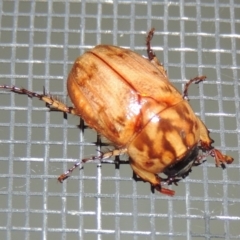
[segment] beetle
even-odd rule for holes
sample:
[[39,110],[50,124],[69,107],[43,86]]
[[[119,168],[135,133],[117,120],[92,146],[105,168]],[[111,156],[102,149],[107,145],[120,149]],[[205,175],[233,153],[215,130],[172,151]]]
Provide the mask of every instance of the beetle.
[[[205,80],[205,76],[197,77],[190,80],[185,86],[183,95],[172,85],[162,64],[160,64],[150,45],[155,29],[151,29],[146,40],[148,59],[130,50],[115,46],[105,45],[98,45],[77,58],[69,74],[67,81],[68,94],[74,106],[70,108],[57,99],[45,93],[39,94],[26,89],[2,85],[0,87],[16,93],[25,94],[31,97],[35,97],[45,102],[50,109],[54,109],[81,117],[89,126],[108,139],[115,146],[114,150],[78,162],[66,172],[59,176],[58,180],[62,182],[69,177],[72,171],[83,163],[92,160],[103,160],[113,156],[117,156],[125,153],[129,154],[129,161],[135,175],[151,184],[153,188],[162,193],[173,196],[175,191],[163,187],[164,183],[172,184],[187,176],[193,166],[201,164],[203,158],[209,155],[215,158],[216,166],[233,163],[233,158],[223,154],[212,146],[213,141],[209,135],[209,131],[201,120],[195,114],[189,104],[187,94],[188,88],[191,83]],[[159,173],[165,173],[168,178],[160,178]]]

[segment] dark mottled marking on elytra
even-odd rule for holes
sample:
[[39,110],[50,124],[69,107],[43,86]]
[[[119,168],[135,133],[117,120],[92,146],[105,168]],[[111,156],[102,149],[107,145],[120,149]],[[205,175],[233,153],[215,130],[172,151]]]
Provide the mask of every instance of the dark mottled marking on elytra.
[[194,127],[197,132],[199,128],[198,121],[194,121]]
[[181,118],[185,121],[186,121],[189,127],[189,129],[193,130],[196,125],[198,127],[197,121],[194,119],[196,118],[192,119],[192,118],[188,108],[183,104],[179,104],[177,108],[176,106],[174,109],[176,112],[180,117]]
[[104,46],[104,48],[108,50],[105,54],[107,57],[111,58],[112,56],[116,57],[117,56],[124,59],[125,57],[129,55],[129,51],[125,49],[120,48],[122,49],[120,49],[115,47],[114,48],[110,46],[106,46],[108,45]]
[[144,151],[144,149],[145,151],[144,146],[151,146],[152,144],[152,139],[150,139],[146,132],[147,131],[142,131],[141,133],[141,137],[138,137],[135,141],[134,146],[140,151]]
[[120,125],[124,127],[126,124],[126,119],[122,116],[117,116],[117,118],[115,118],[115,121]]
[[[150,159],[159,158],[159,153],[165,150],[170,151],[175,157],[176,155],[176,153],[173,145],[167,139],[163,137],[162,142],[157,143],[159,144],[159,152],[158,150],[158,149],[154,149],[154,151],[150,150],[152,149],[151,146],[148,150],[148,155]],[[171,124],[168,119],[161,119],[161,124],[159,124],[159,131],[162,131],[163,133],[170,132],[174,130]],[[145,145],[149,146],[153,145],[152,144],[153,139],[150,139],[147,134],[143,131],[141,134],[141,139],[139,145],[143,145],[140,143],[144,142]]]
[[194,123],[195,121],[191,118],[187,116],[187,118],[185,115],[185,119],[184,119],[187,123],[189,127],[189,129],[193,129],[194,127]]
[[[104,50],[105,48],[107,50],[106,55],[111,54],[113,51],[112,46],[108,45],[104,45]],[[99,45],[95,47],[95,49],[99,49],[100,47],[100,49],[103,48],[103,46],[101,45]]]
[[[173,131],[173,127],[172,124],[171,124],[169,119],[161,118],[160,122],[160,124],[158,124],[157,132],[164,132],[164,133]],[[161,117],[161,115],[159,116]]]
[[170,92],[171,94],[172,90],[169,86],[170,85],[164,85],[164,87],[162,87],[164,91],[169,92]]
[[76,62],[76,64],[74,66],[74,72],[75,78],[79,78],[79,76],[81,77],[81,81],[78,81],[79,86],[80,85],[84,85],[88,80],[92,79],[98,70],[98,69],[97,65],[93,62],[91,62],[89,63],[87,68],[80,63],[82,62]]
[[189,129],[194,130],[194,126],[195,122],[194,119],[190,118],[186,118],[187,123],[189,127]]
[[79,86],[82,86],[86,84],[86,83],[89,79],[89,77],[87,73],[86,72],[84,67],[78,63],[79,64],[74,65],[74,71],[71,72],[71,75],[73,75],[75,79]]
[[117,52],[116,56],[117,56],[123,59],[127,56],[127,54],[123,52]]
[[146,160],[145,165],[147,168],[151,168],[155,163],[152,161],[147,161]]
[[176,158],[176,154],[174,146],[171,144],[173,143],[171,143],[165,138],[164,137],[163,142],[159,143],[161,144],[161,148],[169,151],[174,155],[174,158]]
[[152,71],[152,74],[159,76],[159,72],[155,71]]
[[185,105],[180,103],[179,105],[178,103],[178,106],[174,108],[178,115],[181,116],[185,116],[190,114],[189,110],[188,109]]
[[184,130],[180,129],[179,134],[180,135],[182,140],[184,141],[186,137],[186,132]]
[[[133,90],[136,92],[138,92],[137,91],[133,85],[122,76],[121,72],[117,71],[111,65],[111,61],[110,63],[106,61],[105,62],[105,57],[109,59],[113,59],[114,62],[117,55],[120,58],[124,59],[127,57],[132,57],[131,52],[132,54],[132,51],[125,49],[112,46],[103,45],[105,46],[103,47],[109,51],[107,51],[104,52],[104,57],[102,57],[96,53],[94,52],[89,52],[92,54],[103,61],[107,66],[113,70],[116,74],[120,76],[125,83],[126,84]],[[95,47],[95,50],[104,46],[100,45]]]

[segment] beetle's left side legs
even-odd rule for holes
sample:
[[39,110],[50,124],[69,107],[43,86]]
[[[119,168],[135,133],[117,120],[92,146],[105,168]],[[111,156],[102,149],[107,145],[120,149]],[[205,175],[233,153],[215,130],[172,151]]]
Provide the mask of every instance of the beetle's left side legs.
[[37,98],[42,101],[46,103],[46,105],[50,110],[54,110],[58,111],[75,115],[78,115],[74,108],[73,107],[69,107],[67,106],[58,99],[57,98],[45,93],[45,89],[43,87],[43,93],[41,94],[34,92],[28,90],[24,88],[19,88],[14,86],[0,85],[0,89],[6,89],[11,91],[15,93],[26,95],[31,98]]
[[83,159],[80,161],[75,163],[72,167],[73,168],[68,169],[65,173],[61,174],[58,178],[58,181],[61,183],[66,179],[70,177],[71,173],[77,168],[82,166],[83,163],[94,161],[103,161],[111,157],[118,156],[123,154],[127,152],[127,149],[125,148],[121,149],[115,149],[115,150],[104,153],[101,153],[100,156],[95,156],[88,158]]

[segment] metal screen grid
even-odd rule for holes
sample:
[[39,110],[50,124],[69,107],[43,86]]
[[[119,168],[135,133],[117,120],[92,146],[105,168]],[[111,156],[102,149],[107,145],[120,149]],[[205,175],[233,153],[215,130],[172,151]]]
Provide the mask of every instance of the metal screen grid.
[[186,79],[203,74],[209,77],[206,82],[197,86],[192,86],[189,93],[193,109],[207,125],[211,132],[211,136],[215,141],[214,145],[235,158],[235,162],[224,170],[216,169],[212,159],[200,166],[195,168],[188,178],[180,182],[178,187],[171,187],[177,192],[173,198],[156,193],[152,194],[148,183],[133,181],[131,167],[123,163],[118,171],[112,164],[86,164],[83,170],[77,171],[63,184],[57,183],[57,177],[78,159],[97,154],[96,148],[97,134],[92,130],[87,128],[82,131],[76,126],[80,124],[79,118],[69,116],[66,120],[61,113],[49,112],[40,101],[2,91],[0,97],[0,154],[0,178],[0,239],[176,239],[238,239],[240,235],[240,185],[239,154],[240,136],[239,109],[240,21],[240,4],[236,1],[184,1],[98,1],[67,2],[63,1],[10,1],[0,2],[0,82],[30,89],[41,93],[43,85],[52,94],[58,96],[70,105],[65,87],[67,76],[76,57],[97,44],[112,44],[130,48],[145,55],[145,33],[153,26],[157,29],[152,43],[158,57],[164,64],[173,83],[181,90]]

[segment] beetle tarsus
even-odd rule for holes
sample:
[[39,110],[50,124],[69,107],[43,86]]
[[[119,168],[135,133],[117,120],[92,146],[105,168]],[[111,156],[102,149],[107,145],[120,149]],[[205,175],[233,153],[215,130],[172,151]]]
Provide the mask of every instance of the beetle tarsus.
[[154,186],[156,190],[162,193],[170,196],[174,196],[175,192],[175,191],[165,188],[164,189],[161,185],[157,185],[155,186]]
[[[178,186],[178,182],[181,181],[181,178],[169,177],[165,179],[162,179],[162,181],[167,183],[169,185],[175,184],[173,185]],[[182,178],[185,178],[187,176],[183,177],[182,175]]]
[[206,78],[206,76],[198,76],[194,78],[189,80],[185,85],[184,88],[183,95],[183,99],[188,100],[189,100],[188,95],[188,89],[191,83],[192,85],[193,81],[196,85],[197,84],[205,80]]
[[58,181],[61,183],[64,183],[62,182],[71,176],[64,174],[63,174],[58,177]]
[[80,168],[82,168],[81,163],[82,165],[82,162],[78,162],[74,164],[72,168],[68,169],[65,173],[61,174],[58,178],[58,180],[60,183],[64,183],[62,182],[71,176],[70,175],[74,170],[75,169],[80,166]]
[[232,163],[234,159],[231,157],[227,155],[222,154],[220,151],[214,148],[208,151],[209,155],[215,158],[215,162],[217,167],[220,166],[224,169],[225,168],[225,164],[230,164]]
[[151,41],[153,37],[155,29],[153,27],[149,32],[146,39],[147,52],[149,60],[151,61],[152,60],[156,57],[154,52],[153,51],[151,47]]

